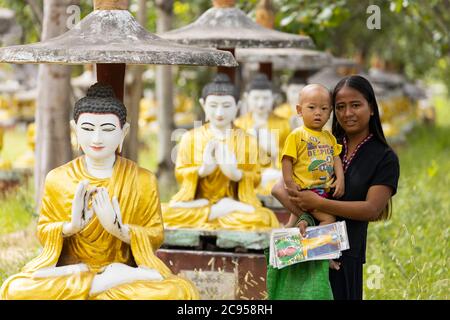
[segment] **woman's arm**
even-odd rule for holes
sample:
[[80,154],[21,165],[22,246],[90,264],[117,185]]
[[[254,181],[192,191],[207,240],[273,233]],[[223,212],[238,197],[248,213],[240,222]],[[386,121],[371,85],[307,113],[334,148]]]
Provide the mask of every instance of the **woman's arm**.
[[364,221],[373,221],[377,220],[391,197],[392,193],[392,188],[384,185],[374,185],[369,188],[365,201],[340,201],[322,198],[316,194],[310,191],[305,191],[297,192],[295,196],[290,196],[289,199],[297,205],[309,210],[316,209],[333,215],[355,220]]

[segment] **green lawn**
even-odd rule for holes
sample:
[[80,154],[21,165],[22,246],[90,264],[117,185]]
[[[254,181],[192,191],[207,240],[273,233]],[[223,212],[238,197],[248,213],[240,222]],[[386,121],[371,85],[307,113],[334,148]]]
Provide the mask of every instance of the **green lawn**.
[[[449,141],[450,131],[450,104],[447,98],[441,97],[436,100],[438,122],[436,128],[418,126],[408,138],[407,144],[397,149],[401,164],[401,176],[397,195],[393,198],[393,215],[391,221],[370,223],[368,235],[367,262],[365,268],[364,299],[449,299],[450,279],[448,250],[450,246],[449,235],[450,218],[449,211],[449,194],[448,189],[450,177],[450,145]],[[7,276],[19,271],[20,267],[36,253],[37,245],[33,235],[28,232],[22,241],[12,240],[6,234],[28,228],[32,223],[33,192],[31,187],[0,200],[0,285]],[[7,131],[5,139],[5,149],[2,157],[13,160],[26,149],[25,132]],[[146,146],[140,154],[139,164],[153,171],[156,167],[156,156],[157,140],[154,134],[143,137]],[[12,261],[4,257],[11,257],[10,251],[11,246],[16,246],[18,253]],[[30,249],[21,253],[20,249],[24,242]],[[379,282],[373,280],[377,277],[373,272],[380,272]]]
[[[435,128],[420,126],[408,137],[407,145],[397,150],[400,160],[401,176],[397,195],[393,198],[393,214],[390,221],[370,224],[368,233],[367,260],[365,270],[364,299],[450,299],[450,286],[449,259],[448,250],[450,246],[449,234],[450,230],[449,200],[450,164],[450,125],[448,100],[442,97],[436,100],[438,115],[438,122]],[[375,274],[378,270],[383,277],[377,286],[374,282]]]

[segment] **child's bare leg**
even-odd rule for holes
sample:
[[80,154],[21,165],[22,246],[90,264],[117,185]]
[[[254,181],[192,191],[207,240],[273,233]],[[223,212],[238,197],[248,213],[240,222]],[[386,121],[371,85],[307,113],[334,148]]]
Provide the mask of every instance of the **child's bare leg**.
[[290,213],[295,215],[299,217],[304,213],[302,209],[297,206],[289,199],[289,195],[286,189],[285,190],[283,179],[280,179],[274,186],[272,189],[272,194]]
[[297,222],[298,218],[297,216],[291,213],[289,219],[289,220],[285,227],[287,228],[291,228],[295,227],[295,223]]
[[319,225],[324,225],[334,223],[336,220],[335,216],[323,212],[317,211],[319,210],[315,210],[312,212],[311,213],[314,217],[316,219],[320,222]]

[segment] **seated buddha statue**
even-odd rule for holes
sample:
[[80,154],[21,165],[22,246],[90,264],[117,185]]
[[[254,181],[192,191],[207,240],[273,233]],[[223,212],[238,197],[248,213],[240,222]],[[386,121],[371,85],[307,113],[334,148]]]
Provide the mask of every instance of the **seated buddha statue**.
[[39,255],[23,267],[21,272],[10,277],[4,282],[0,290],[0,298],[6,299],[198,299],[198,292],[191,282],[172,274],[168,267],[154,254],[163,241],[163,227],[156,176],[135,163],[120,156],[123,142],[129,128],[126,109],[122,102],[116,99],[110,86],[96,84],[89,88],[86,96],[76,102],[70,127],[76,132],[77,141],[84,154],[72,161],[49,172],[46,178],[37,229],[37,235],[43,247]]
[[236,88],[225,74],[218,74],[213,81],[203,88],[200,103],[205,113],[207,124],[194,128],[183,135],[179,144],[176,160],[175,175],[180,186],[179,190],[171,199],[169,203],[163,205],[163,219],[166,227],[181,228],[193,228],[207,230],[214,230],[221,229],[246,231],[267,230],[279,226],[279,222],[272,211],[263,207],[256,195],[255,190],[260,181],[260,171],[256,140],[243,130],[234,127],[233,123],[238,111],[238,94]]
[[295,75],[289,80],[285,89],[286,97],[287,99],[285,103],[275,108],[274,113],[278,116],[288,120],[292,130],[302,125],[302,118],[298,116],[296,107],[298,103],[299,99],[299,94],[302,89],[307,83],[305,78],[297,75]]
[[259,150],[259,157],[262,173],[261,183],[257,190],[257,194],[264,196],[270,196],[272,188],[278,180],[282,177],[280,159],[280,153],[284,145],[286,139],[290,132],[289,120],[278,116],[273,113],[274,95],[272,83],[265,74],[257,74],[249,84],[246,92],[244,95],[249,112],[235,120],[235,125],[245,130],[250,134],[256,136]]

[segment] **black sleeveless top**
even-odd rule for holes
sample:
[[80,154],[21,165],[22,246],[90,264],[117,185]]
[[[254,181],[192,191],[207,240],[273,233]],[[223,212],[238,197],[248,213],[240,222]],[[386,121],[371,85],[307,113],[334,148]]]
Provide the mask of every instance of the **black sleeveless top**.
[[[343,197],[338,200],[345,201],[365,201],[370,186],[379,185],[383,185],[390,186],[393,191],[392,196],[396,193],[397,189],[400,171],[398,158],[392,149],[386,146],[373,136],[369,141],[362,145],[354,157],[345,173],[345,193]],[[342,252],[343,255],[361,259],[361,263],[365,263],[366,253],[366,246],[368,222],[336,217],[338,221],[346,220],[347,231],[349,239],[350,249]]]

